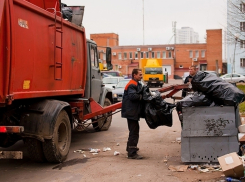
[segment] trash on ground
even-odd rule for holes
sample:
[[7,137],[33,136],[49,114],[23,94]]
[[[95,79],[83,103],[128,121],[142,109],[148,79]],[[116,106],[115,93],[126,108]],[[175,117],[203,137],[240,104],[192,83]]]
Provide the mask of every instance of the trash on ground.
[[232,152],[234,153],[231,153],[224,155],[220,157],[218,157],[218,160],[226,177],[230,177],[239,178],[244,176],[244,169],[242,160],[239,157],[236,152]]
[[176,138],[177,143],[179,141],[181,141],[181,137],[180,137]]
[[171,165],[167,168],[170,170],[174,172],[183,172],[187,170],[188,169],[188,165],[181,165],[175,166]]
[[79,153],[83,154],[85,152],[81,150],[77,150],[73,152],[75,153]]
[[121,154],[117,151],[115,151],[114,154],[115,156]]
[[103,152],[110,151],[112,149],[108,147],[104,147],[103,150]]
[[99,153],[92,153],[93,155],[97,155]]
[[188,167],[191,168],[193,170],[194,170],[198,169],[198,165],[192,165]]
[[201,169],[200,167],[199,171],[202,172],[207,173],[205,172],[210,172],[209,169]]
[[83,153],[83,157],[86,158],[86,155],[84,154]]
[[121,144],[118,143],[115,145],[119,146]]
[[91,147],[90,152],[91,153],[99,153],[100,151],[100,149],[92,149]]
[[167,161],[165,158],[164,163],[167,163],[168,160]]

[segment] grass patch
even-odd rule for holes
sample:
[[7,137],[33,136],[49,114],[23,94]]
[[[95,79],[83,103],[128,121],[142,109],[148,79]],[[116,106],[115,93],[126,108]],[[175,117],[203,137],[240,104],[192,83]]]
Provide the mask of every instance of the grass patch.
[[[239,112],[243,114],[245,114],[245,102],[243,102],[239,104]],[[245,85],[243,84],[237,84],[237,88],[238,88],[245,93]]]

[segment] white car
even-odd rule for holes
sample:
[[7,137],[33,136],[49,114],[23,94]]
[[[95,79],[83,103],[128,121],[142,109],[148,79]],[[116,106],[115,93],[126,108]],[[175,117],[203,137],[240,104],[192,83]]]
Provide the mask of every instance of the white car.
[[228,82],[236,82],[234,83],[241,82],[245,82],[245,76],[241,75],[242,74],[232,73],[234,74],[228,73],[230,74],[221,75],[223,76],[219,77]]
[[105,87],[113,89],[113,86],[116,86],[119,81],[125,79],[122,77],[105,77],[104,79],[103,77],[103,81],[102,79],[104,86],[105,84]]

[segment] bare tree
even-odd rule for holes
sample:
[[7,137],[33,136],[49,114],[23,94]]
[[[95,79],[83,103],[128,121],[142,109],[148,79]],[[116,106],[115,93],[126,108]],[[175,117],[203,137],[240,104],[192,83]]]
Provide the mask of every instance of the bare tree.
[[243,46],[245,38],[245,1],[243,0],[227,0],[227,42],[229,44],[233,44],[237,41],[238,42]]

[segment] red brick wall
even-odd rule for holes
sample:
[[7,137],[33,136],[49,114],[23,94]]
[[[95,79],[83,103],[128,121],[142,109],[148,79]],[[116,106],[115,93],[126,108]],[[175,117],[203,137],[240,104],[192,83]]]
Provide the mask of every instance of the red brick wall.
[[[222,30],[220,29],[218,30],[207,30],[207,63],[208,61],[207,69],[210,70],[215,70],[219,68],[222,70]],[[216,68],[216,60],[218,60],[218,68]]]
[[97,44],[99,46],[106,46],[111,47],[120,45],[119,44],[119,38],[118,34],[112,33],[103,33],[101,34],[90,34],[90,39],[94,40]]

